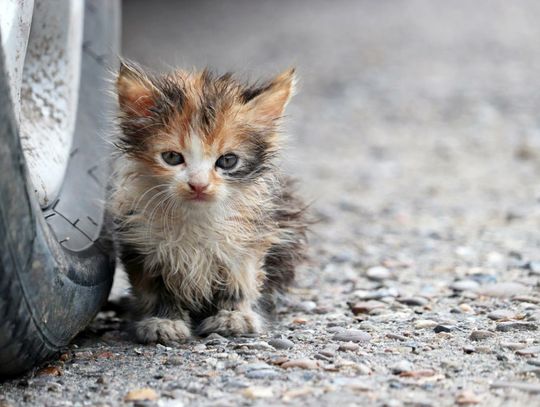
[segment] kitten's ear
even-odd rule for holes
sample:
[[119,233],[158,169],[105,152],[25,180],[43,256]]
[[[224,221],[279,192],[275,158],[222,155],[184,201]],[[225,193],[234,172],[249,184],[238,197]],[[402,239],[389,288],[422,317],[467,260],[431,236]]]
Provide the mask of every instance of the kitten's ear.
[[248,114],[252,120],[266,124],[272,124],[281,117],[290,99],[294,93],[296,81],[295,69],[291,68],[277,76],[270,82],[262,87],[249,89],[244,92],[245,107],[247,108]]
[[116,82],[118,97],[120,108],[124,113],[130,116],[146,117],[152,114],[151,110],[157,103],[158,91],[144,72],[140,68],[122,61],[120,67]]

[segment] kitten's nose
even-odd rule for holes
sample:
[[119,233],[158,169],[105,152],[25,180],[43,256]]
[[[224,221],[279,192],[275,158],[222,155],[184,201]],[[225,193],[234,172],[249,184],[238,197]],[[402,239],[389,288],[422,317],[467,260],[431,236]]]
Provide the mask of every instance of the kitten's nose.
[[208,186],[208,184],[190,183],[188,183],[189,186],[192,191],[198,194],[200,194],[206,190]]

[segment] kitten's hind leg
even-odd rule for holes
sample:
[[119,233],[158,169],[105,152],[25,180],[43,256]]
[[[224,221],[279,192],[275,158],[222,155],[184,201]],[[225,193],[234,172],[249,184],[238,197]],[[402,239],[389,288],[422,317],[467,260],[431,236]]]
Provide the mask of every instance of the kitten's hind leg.
[[252,309],[250,305],[244,303],[232,310],[224,309],[219,310],[215,315],[206,318],[202,322],[197,331],[202,335],[213,333],[218,333],[225,336],[239,336],[245,334],[256,334],[261,332],[264,326],[264,320],[259,314]]
[[168,344],[172,342],[182,342],[189,338],[191,334],[188,324],[183,319],[170,319],[154,317],[148,317],[134,323],[133,329],[137,340],[142,343],[156,343]]

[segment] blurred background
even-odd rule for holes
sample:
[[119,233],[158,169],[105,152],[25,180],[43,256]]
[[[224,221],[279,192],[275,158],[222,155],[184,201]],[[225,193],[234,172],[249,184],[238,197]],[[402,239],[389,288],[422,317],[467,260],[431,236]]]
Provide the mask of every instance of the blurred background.
[[289,106],[288,132],[292,135],[284,166],[302,179],[302,187],[315,204],[317,215],[338,224],[336,228],[319,230],[348,246],[364,238],[379,240],[383,230],[426,235],[477,237],[491,227],[504,227],[512,245],[528,247],[539,240],[528,225],[517,222],[518,236],[512,241],[508,222],[525,221],[538,226],[539,164],[540,139],[538,73],[540,69],[540,3],[533,1],[322,1],[138,1],[123,2],[123,55],[157,70],[210,66],[220,72],[232,70],[247,78],[268,77],[292,65],[298,68],[300,79],[298,94]]

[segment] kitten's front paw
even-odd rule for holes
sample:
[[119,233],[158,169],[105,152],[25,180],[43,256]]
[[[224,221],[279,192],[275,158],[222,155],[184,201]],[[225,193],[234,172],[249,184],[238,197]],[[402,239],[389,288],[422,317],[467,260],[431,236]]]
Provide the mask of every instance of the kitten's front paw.
[[216,315],[206,318],[201,324],[198,331],[203,334],[217,333],[226,336],[238,336],[244,334],[251,334],[260,333],[263,327],[262,318],[254,312],[220,310]]
[[165,344],[173,342],[181,342],[189,338],[191,334],[189,326],[182,320],[175,320],[153,317],[134,322],[134,332],[137,340],[142,343],[160,343]]

